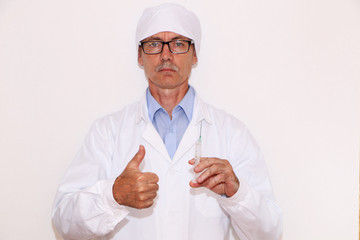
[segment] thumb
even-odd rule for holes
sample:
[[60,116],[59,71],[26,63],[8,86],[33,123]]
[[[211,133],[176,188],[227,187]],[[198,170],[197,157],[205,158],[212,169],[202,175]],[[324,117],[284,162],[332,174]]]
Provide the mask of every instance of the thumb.
[[135,155],[132,159],[128,164],[127,167],[132,168],[138,169],[139,167],[139,166],[144,158],[145,154],[145,149],[143,145],[140,145],[139,148],[138,152]]

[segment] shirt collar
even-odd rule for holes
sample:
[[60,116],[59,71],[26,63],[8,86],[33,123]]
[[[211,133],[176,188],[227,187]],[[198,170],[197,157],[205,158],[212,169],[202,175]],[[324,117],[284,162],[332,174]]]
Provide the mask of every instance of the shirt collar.
[[161,106],[155,99],[151,94],[149,90],[149,88],[147,88],[146,95],[146,99],[147,103],[148,113],[150,121],[152,121],[156,112],[163,107],[161,107]]
[[[184,111],[190,123],[193,113],[193,109],[195,94],[193,87],[189,85],[189,88],[183,99],[181,101],[174,109],[175,110],[179,105]],[[151,94],[148,87],[146,92],[146,96],[148,111],[149,117],[152,122],[153,119],[155,114],[159,109],[163,109],[161,106],[155,99]]]

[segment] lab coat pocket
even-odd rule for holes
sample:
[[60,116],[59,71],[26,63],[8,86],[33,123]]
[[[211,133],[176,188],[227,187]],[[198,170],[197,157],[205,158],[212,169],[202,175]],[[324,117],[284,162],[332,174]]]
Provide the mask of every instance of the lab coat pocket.
[[205,217],[218,217],[222,214],[224,213],[217,200],[216,199],[216,194],[205,188],[199,188],[195,189],[192,189],[192,194],[194,198],[195,204],[195,210]]

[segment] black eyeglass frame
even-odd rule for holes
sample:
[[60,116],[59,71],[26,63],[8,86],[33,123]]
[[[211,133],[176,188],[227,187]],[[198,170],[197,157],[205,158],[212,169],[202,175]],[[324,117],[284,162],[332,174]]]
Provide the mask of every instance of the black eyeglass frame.
[[[158,54],[162,53],[164,46],[164,45],[168,45],[168,47],[171,53],[176,54],[181,54],[189,52],[191,45],[195,44],[193,40],[189,40],[177,39],[176,40],[166,41],[168,42],[155,40],[150,41],[140,42],[139,45],[142,49],[145,54],[152,55]],[[181,52],[173,52],[170,46],[171,41],[172,42],[176,42],[179,41],[184,41],[189,43],[189,45],[187,51]],[[143,44],[150,42],[157,42],[162,44],[162,47],[160,52],[155,53],[151,53],[145,52],[143,45]]]

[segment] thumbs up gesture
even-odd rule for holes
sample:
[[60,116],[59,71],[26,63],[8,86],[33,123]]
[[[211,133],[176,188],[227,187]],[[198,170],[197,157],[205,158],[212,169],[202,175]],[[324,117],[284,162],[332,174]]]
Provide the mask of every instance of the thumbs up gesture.
[[141,144],[138,151],[121,174],[118,176],[113,185],[113,189],[112,189],[114,198],[118,204],[140,209],[149,207],[153,205],[157,190],[160,188],[157,183],[159,179],[155,173],[147,172],[144,173],[139,170],[139,166],[144,158],[145,154],[145,148]]

